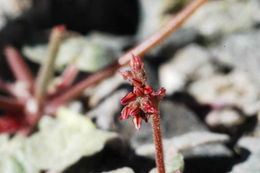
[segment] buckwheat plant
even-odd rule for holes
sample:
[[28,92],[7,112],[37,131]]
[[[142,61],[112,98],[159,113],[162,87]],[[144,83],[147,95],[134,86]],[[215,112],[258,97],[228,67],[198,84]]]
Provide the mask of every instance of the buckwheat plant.
[[121,104],[126,105],[121,112],[120,120],[125,120],[131,117],[134,125],[137,130],[141,129],[142,120],[148,123],[149,118],[152,117],[153,134],[156,152],[156,163],[159,173],[165,173],[163,154],[162,140],[161,137],[160,124],[159,103],[165,95],[165,89],[160,87],[159,91],[155,92],[153,88],[147,84],[147,79],[143,64],[139,56],[132,55],[132,59],[130,61],[130,65],[132,69],[131,71],[120,72],[124,79],[129,81],[133,87],[133,91],[125,95],[121,100]]

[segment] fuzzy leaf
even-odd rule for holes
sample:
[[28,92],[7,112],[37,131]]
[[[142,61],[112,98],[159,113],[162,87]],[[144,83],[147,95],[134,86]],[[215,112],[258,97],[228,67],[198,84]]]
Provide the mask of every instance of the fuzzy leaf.
[[[102,68],[112,62],[116,56],[114,52],[110,49],[92,41],[90,39],[82,37],[73,37],[64,40],[61,44],[60,48],[58,52],[56,63],[56,70],[61,70],[67,65],[74,61],[78,68],[83,71],[87,71],[92,72]],[[23,53],[31,60],[38,63],[41,63],[47,55],[47,45],[38,45],[33,47],[25,46],[23,49]]]
[[[165,168],[166,173],[176,173],[178,171],[182,172],[184,167],[184,163],[183,156],[181,154],[177,154],[175,155],[169,156],[165,158]],[[148,173],[158,173],[157,168],[153,168],[155,169],[153,169]]]
[[96,129],[94,125],[91,120],[86,117],[82,115],[77,114],[66,109],[62,107],[62,109],[58,111],[57,119],[54,119],[48,116],[43,117],[40,123],[40,131],[36,133],[28,139],[25,147],[27,156],[30,162],[36,167],[43,170],[63,171],[68,167],[75,163],[81,158],[85,156],[89,156],[94,154],[102,150],[105,144],[109,139],[114,138],[117,134],[110,132],[108,132]]
[[18,136],[15,137],[11,139],[10,140],[7,134],[5,134],[0,136],[0,172],[3,173],[38,173],[41,171],[32,165],[31,165],[25,156],[24,149],[24,144],[25,138]]

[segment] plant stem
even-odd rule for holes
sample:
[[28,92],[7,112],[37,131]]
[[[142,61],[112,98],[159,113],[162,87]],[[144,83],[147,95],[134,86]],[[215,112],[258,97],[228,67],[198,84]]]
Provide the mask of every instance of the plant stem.
[[23,104],[15,99],[5,97],[1,96],[0,97],[0,109],[2,109],[8,111],[17,111],[23,109]]
[[47,107],[48,111],[47,112],[51,114],[55,113],[57,108],[58,107],[62,104],[66,103],[71,100],[79,96],[85,89],[86,88],[93,85],[106,78],[113,75],[117,70],[120,66],[116,61],[115,63],[94,74],[88,77],[75,85],[66,92],[60,96],[57,97],[50,101],[48,108]]
[[11,46],[6,46],[4,52],[7,58],[7,61],[11,69],[17,80],[23,81],[24,83],[25,81],[29,88],[30,89],[32,89],[34,80],[33,77],[32,73],[30,70],[30,69],[23,59],[21,55],[19,53],[15,48]]
[[[183,23],[187,20],[189,16],[194,13],[196,9],[202,5],[203,3],[207,1],[208,0],[195,0],[184,9],[170,20],[168,24],[146,40],[120,57],[118,61],[114,62],[112,65],[108,66],[96,73],[88,77],[75,85],[66,92],[58,97],[52,100],[49,105],[53,108],[54,108],[71,100],[79,96],[86,88],[95,84],[108,77],[113,75],[117,70],[119,68],[123,65],[127,64],[131,57],[133,53],[137,56],[142,56],[166,38],[172,32],[178,28]],[[52,109],[53,112],[56,109]]]
[[46,57],[45,61],[42,65],[38,76],[35,91],[35,95],[39,102],[42,102],[45,98],[49,82],[53,75],[54,71],[55,62],[60,44],[60,43],[62,39],[65,28],[64,26],[58,26],[54,28],[51,33],[49,46],[48,49],[48,57]]
[[119,58],[119,64],[122,65],[127,64],[130,59],[131,59],[132,55],[133,54],[137,56],[143,56],[157,45],[167,38],[170,34],[183,24],[201,5],[207,1],[208,0],[193,0],[191,3],[176,15],[164,26],[149,38],[130,50]]
[[61,77],[61,82],[59,84],[57,88],[63,90],[69,87],[74,81],[79,71],[79,70],[75,64],[72,64],[68,66],[64,71]]
[[156,161],[156,165],[159,173],[165,173],[165,169],[164,158],[163,150],[162,139],[160,127],[160,121],[159,108],[158,104],[156,105],[158,112],[159,113],[155,113],[152,117],[152,120],[153,136],[155,147],[156,155],[155,157]]

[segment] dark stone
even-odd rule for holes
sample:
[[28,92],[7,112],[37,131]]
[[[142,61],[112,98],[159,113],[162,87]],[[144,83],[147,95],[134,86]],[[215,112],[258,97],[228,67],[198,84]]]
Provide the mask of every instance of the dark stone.
[[[170,138],[174,136],[178,136],[192,131],[207,131],[207,129],[205,125],[197,118],[195,114],[184,105],[180,104],[175,104],[169,101],[164,101],[160,104],[161,116],[161,127],[162,133],[164,138]],[[132,146],[137,146],[142,144],[153,143],[152,130],[151,123],[144,123],[142,124],[142,128],[141,130],[134,133],[132,133],[131,142]]]
[[109,142],[102,151],[92,156],[83,158],[78,162],[74,165],[67,169],[64,173],[88,173],[86,172],[99,173],[105,171],[109,171],[120,168],[125,167],[129,167],[133,169],[136,173],[146,173],[150,170],[155,167],[155,163],[153,159],[145,158],[147,157],[137,156],[134,151],[134,150],[131,149],[128,144],[120,139],[116,139]]

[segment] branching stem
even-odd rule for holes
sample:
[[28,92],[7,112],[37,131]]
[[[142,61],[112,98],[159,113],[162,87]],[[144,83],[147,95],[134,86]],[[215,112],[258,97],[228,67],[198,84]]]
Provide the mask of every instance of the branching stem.
[[11,46],[6,46],[4,52],[6,56],[7,60],[7,61],[13,73],[17,80],[19,80],[26,83],[28,85],[29,89],[32,89],[34,80],[33,77],[32,72],[31,72],[29,67],[28,66],[25,62],[23,58],[15,48]]
[[48,49],[48,57],[46,57],[46,58],[40,69],[40,71],[37,80],[35,91],[35,95],[36,97],[40,102],[45,99],[46,94],[47,90],[47,87],[51,78],[52,78],[54,71],[55,62],[60,44],[60,43],[62,39],[65,28],[62,26],[58,26],[53,29],[50,37],[50,41]]
[[120,57],[118,61],[115,62],[111,65],[88,77],[82,81],[75,85],[66,92],[60,96],[54,99],[50,102],[50,106],[53,105],[52,108],[54,108],[60,105],[66,103],[79,96],[87,87],[91,86],[112,75],[117,71],[117,69],[124,65],[128,63],[133,53],[137,56],[142,56],[146,54],[148,52],[154,47],[166,38],[175,30],[189,18],[195,11],[198,8],[204,3],[208,0],[195,0],[170,20],[168,24],[160,29],[159,31],[143,42]]

